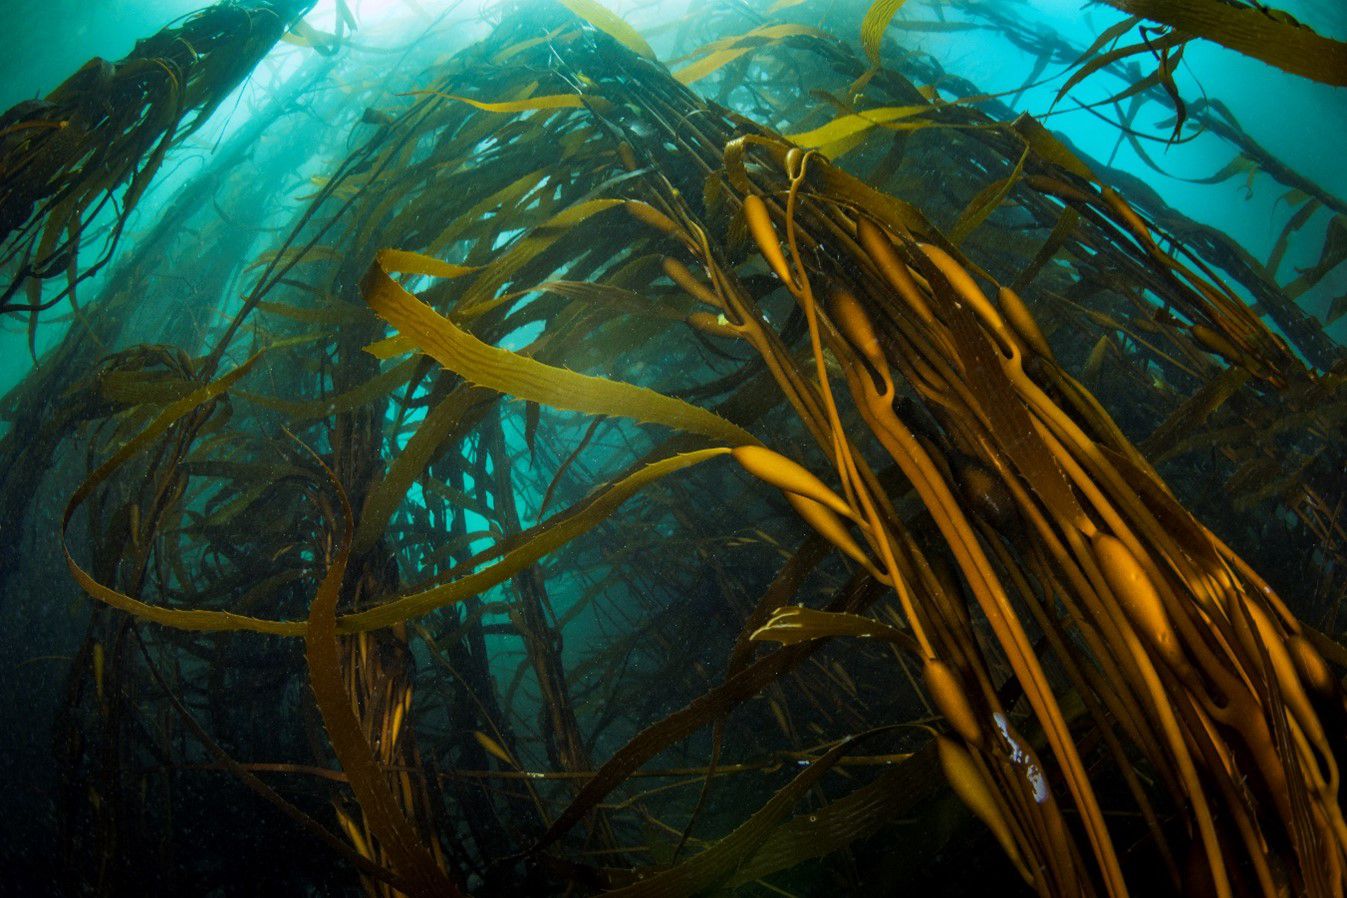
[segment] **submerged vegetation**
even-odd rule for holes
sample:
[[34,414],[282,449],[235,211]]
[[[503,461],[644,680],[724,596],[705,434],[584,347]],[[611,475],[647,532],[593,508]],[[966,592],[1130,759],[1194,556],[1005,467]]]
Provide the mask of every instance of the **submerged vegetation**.
[[[95,602],[67,675],[56,731],[60,862],[44,873],[73,894],[231,894],[248,889],[389,896],[563,894],[826,894],[937,888],[939,894],[1340,896],[1347,884],[1347,826],[1339,799],[1347,720],[1339,607],[1347,594],[1345,354],[1303,298],[1347,261],[1345,203],[1262,148],[1215,97],[1184,97],[1173,76],[1188,42],[1212,39],[1326,84],[1343,84],[1344,46],[1256,3],[1108,1],[1131,14],[1083,49],[971,0],[938,3],[932,21],[896,18],[901,2],[709,4],[643,33],[591,0],[536,0],[495,8],[488,35],[450,54],[407,46],[373,85],[339,74],[349,9],[331,35],[302,24],[290,41],[315,47],[128,246],[118,242],[128,214],[168,156],[312,4],[217,5],[158,35],[117,66],[92,63],[51,95],[0,120],[5,313],[66,332],[3,401],[0,552],[8,603],[35,604],[56,567]],[[1099,109],[1150,166],[1165,145],[1214,138],[1236,158],[1207,184],[1270,178],[1289,208],[1272,259],[1258,259],[1227,232],[1185,217],[1139,179],[1080,152],[1042,122],[903,46],[905,34],[990,29],[1060,69],[1059,104],[1084,85],[1120,78]],[[258,215],[294,171],[313,172],[298,210]],[[1289,244],[1312,236],[1311,263],[1283,277]],[[74,285],[105,266],[94,299],[76,304]],[[1162,110],[1173,121],[1144,134],[1139,110]],[[317,124],[285,119],[300,104]]]
[[[0,298],[0,313],[38,313],[68,299],[74,304],[76,284],[100,268],[112,257],[126,218],[155,177],[171,149],[200,127],[296,21],[313,6],[314,0],[277,0],[246,6],[227,2],[205,9],[137,44],[131,55],[115,63],[94,58],[44,98],[19,104],[0,117]],[[95,260],[81,260],[82,237],[93,222],[105,229]],[[44,297],[43,280],[65,277],[66,287]],[[98,218],[109,206],[113,211],[108,222]]]

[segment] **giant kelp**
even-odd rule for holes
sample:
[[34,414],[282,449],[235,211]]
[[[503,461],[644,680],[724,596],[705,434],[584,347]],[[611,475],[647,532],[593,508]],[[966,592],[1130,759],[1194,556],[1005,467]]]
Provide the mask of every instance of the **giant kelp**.
[[[1331,577],[1339,540],[1312,512],[1340,496],[1340,482],[1302,460],[1339,458],[1337,347],[1281,287],[1216,238],[1074,151],[1030,116],[1007,117],[974,89],[943,97],[923,58],[889,59],[875,15],[856,17],[861,50],[804,21],[810,8],[718,10],[680,24],[691,56],[671,74],[629,27],[586,2],[510,8],[487,38],[421,74],[403,104],[365,111],[361,142],[328,176],[219,327],[170,347],[137,346],[102,362],[87,465],[61,517],[66,562],[80,587],[104,605],[72,670],[68,761],[72,845],[95,844],[104,867],[206,767],[237,776],[358,872],[371,895],[590,891],[673,896],[741,887],[794,891],[921,878],[928,859],[892,844],[975,827],[938,793],[937,770],[1000,852],[963,889],[1010,876],[1043,895],[1167,892],[1340,895],[1345,844],[1338,793],[1344,649],[1305,620],[1313,601],[1259,575],[1237,509],[1193,515],[1183,443],[1206,442],[1223,461],[1208,478],[1284,477],[1276,505],[1287,543],[1311,550]],[[248,711],[294,728],[244,735]],[[1295,446],[1266,431],[1268,417],[1286,418]],[[949,848],[963,861],[988,841]]]

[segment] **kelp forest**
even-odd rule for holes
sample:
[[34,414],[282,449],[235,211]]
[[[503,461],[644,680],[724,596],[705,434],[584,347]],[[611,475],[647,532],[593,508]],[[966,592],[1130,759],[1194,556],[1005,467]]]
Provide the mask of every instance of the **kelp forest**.
[[[1070,29],[1033,17],[1036,0],[717,0],[605,7],[592,0],[396,3],[401,29],[368,28],[369,1],[227,0],[142,33],[128,56],[92,59],[0,115],[0,329],[10,376],[0,406],[0,605],[5,735],[4,895],[694,896],[979,895],[1341,898],[1347,888],[1347,692],[1347,353],[1335,323],[1347,307],[1347,197],[1244,122],[1213,58],[1328,103],[1321,123],[1288,115],[1276,128],[1303,142],[1347,118],[1347,45],[1320,3],[1275,10],[1254,0],[1108,0],[1069,9]],[[1197,145],[1214,166],[1172,163]]]

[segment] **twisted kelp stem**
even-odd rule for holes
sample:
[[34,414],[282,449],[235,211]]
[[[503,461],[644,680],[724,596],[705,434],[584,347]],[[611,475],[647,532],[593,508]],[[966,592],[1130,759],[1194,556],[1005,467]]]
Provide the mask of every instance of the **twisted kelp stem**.
[[324,466],[332,486],[338,491],[343,533],[313,602],[305,633],[306,653],[315,697],[333,748],[353,790],[373,836],[391,861],[393,869],[408,880],[411,896],[456,896],[462,892],[448,879],[405,818],[351,706],[351,693],[341,674],[341,650],[336,631],[336,610],[349,559],[354,529],[352,508],[335,474]]

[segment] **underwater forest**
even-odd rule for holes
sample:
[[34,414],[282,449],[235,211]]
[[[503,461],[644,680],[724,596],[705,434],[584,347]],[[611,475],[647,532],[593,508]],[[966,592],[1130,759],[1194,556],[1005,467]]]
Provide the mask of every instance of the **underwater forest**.
[[1345,898],[1347,874],[1347,3],[1336,0],[659,0],[6,0],[0,101],[0,897],[789,898],[852,896],[963,898]]

